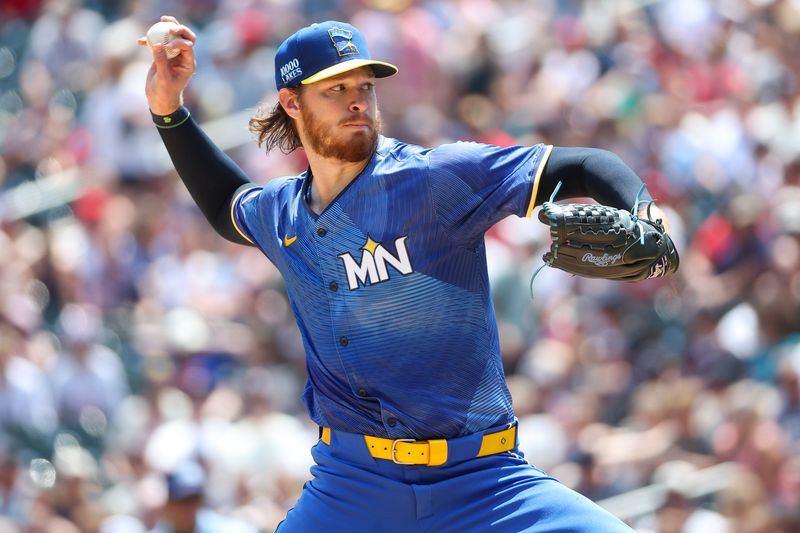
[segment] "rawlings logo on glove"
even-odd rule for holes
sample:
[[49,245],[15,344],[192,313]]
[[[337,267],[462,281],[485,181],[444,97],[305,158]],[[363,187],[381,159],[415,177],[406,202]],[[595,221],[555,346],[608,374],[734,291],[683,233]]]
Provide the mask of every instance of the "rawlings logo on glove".
[[582,261],[591,263],[599,267],[604,267],[614,263],[622,259],[622,254],[610,255],[606,253],[602,254],[604,255],[598,256],[588,252],[583,256]]
[[540,221],[549,226],[552,242],[550,249],[543,257],[545,264],[579,276],[627,281],[637,281],[672,274],[679,268],[679,256],[672,240],[666,232],[661,219],[652,220],[648,218],[643,218],[636,215],[639,204],[638,200],[632,212],[608,206],[593,204],[557,204],[552,201],[545,202],[539,214]]

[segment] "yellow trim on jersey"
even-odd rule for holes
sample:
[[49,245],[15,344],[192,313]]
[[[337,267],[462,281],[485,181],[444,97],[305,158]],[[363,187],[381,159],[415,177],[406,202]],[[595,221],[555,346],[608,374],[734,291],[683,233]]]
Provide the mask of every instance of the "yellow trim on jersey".
[[230,209],[231,221],[234,227],[239,234],[251,244],[255,244],[242,230],[237,224],[235,219],[234,212],[235,207],[240,197],[245,193],[251,190],[253,188],[246,188],[238,193],[234,198],[230,205]]
[[553,145],[548,145],[545,150],[545,152],[539,164],[533,184],[531,197],[528,209],[525,217],[529,217],[531,216],[536,204],[536,200],[541,177],[543,173],[546,164],[549,158],[553,148]]

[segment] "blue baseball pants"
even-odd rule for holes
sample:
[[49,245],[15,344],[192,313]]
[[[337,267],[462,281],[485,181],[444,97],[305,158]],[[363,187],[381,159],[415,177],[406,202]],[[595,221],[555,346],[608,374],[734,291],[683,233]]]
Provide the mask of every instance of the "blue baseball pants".
[[[531,532],[630,533],[634,531],[601,507],[527,463],[516,451],[460,460],[450,460],[442,466],[400,465],[388,460],[372,458],[362,436],[332,431],[329,445],[321,441],[311,449],[316,465],[311,468],[313,479],[306,483],[300,498],[275,533],[480,533],[493,532],[512,533]],[[452,452],[479,447],[482,435],[478,434],[449,441]]]

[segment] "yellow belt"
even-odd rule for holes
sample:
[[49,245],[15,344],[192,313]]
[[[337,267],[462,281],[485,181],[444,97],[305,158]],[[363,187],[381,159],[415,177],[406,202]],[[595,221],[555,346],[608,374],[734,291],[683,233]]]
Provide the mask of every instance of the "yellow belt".
[[[368,449],[372,457],[392,461],[399,464],[409,464],[435,466],[444,464],[448,458],[448,441],[444,439],[435,439],[423,441],[418,441],[411,439],[390,439],[364,435],[364,438]],[[480,450],[473,457],[479,457],[496,454],[514,449],[516,441],[516,425],[498,432],[482,435]],[[331,433],[330,428],[323,428],[321,438],[325,444],[330,445]]]

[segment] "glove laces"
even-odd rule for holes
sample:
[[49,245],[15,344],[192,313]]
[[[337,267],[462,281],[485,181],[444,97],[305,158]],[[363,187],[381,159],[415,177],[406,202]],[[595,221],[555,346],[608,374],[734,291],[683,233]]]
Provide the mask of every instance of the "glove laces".
[[[537,276],[542,269],[548,266],[551,266],[554,260],[556,259],[558,251],[558,245],[554,245],[551,257],[548,260],[544,260],[543,264],[539,266],[533,274],[531,278],[529,287],[531,298],[532,300],[534,297],[533,288],[534,282]],[[557,184],[548,201],[549,203],[553,202],[563,183],[561,180]]]
[[650,218],[650,207],[654,204],[652,200],[641,201],[641,196],[645,189],[645,184],[643,183],[637,193],[634,205],[631,211],[632,219],[639,229],[640,237],[640,243],[644,246],[644,240],[645,230],[644,226],[640,220],[638,214],[640,204],[647,203],[648,205],[648,218]]

